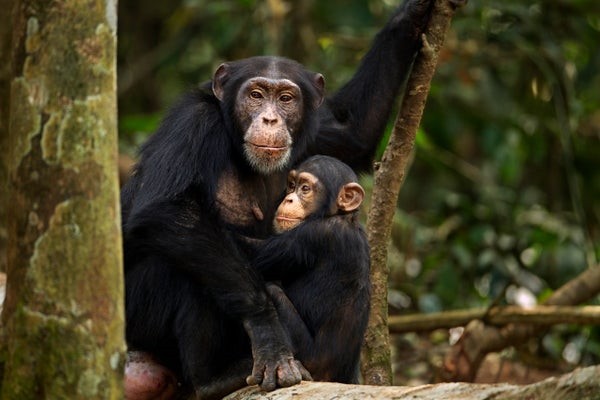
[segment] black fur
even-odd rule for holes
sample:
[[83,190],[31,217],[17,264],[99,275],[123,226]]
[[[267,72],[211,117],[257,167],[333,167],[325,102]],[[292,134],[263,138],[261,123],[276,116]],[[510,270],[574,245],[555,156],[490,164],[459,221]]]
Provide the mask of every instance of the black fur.
[[366,236],[358,220],[358,210],[345,214],[328,215],[336,201],[337,195],[344,184],[357,181],[356,175],[346,165],[329,157],[317,156],[311,158],[296,168],[298,172],[309,172],[317,177],[324,186],[327,193],[315,214],[295,228],[268,239],[261,245],[253,263],[267,281],[280,281],[283,291],[278,290],[277,286],[268,286],[279,316],[289,335],[293,344],[295,356],[305,365],[315,380],[348,383],[358,383],[358,367],[361,347],[368,320],[370,296],[369,265],[369,248]]
[[[232,63],[229,78],[224,84],[223,103],[214,96],[209,82],[185,95],[170,111],[157,131],[141,149],[139,162],[134,174],[121,193],[125,260],[127,341],[130,348],[152,352],[169,367],[181,375],[184,384],[200,392],[204,386],[218,382],[235,360],[253,358],[255,368],[267,367],[268,372],[287,367],[291,350],[271,300],[267,295],[262,277],[251,268],[237,237],[240,233],[250,237],[265,237],[269,234],[274,211],[283,194],[277,182],[284,182],[287,170],[274,177],[264,177],[251,169],[240,150],[242,133],[233,117],[233,100],[241,82],[275,65],[282,75],[300,85],[305,101],[305,112],[302,129],[294,138],[292,162],[299,162],[314,154],[328,154],[340,159],[359,172],[367,170],[388,119],[394,99],[406,76],[420,43],[419,36],[427,22],[433,0],[407,0],[377,37],[352,80],[315,110],[310,107],[316,94],[309,80],[313,75],[296,63],[285,59],[266,57],[253,58]],[[227,169],[235,171],[241,182],[263,182],[256,189],[265,218],[245,227],[223,221],[215,202],[219,177]],[[274,388],[276,371],[261,383],[266,390]],[[288,372],[278,384],[293,384],[300,378]]]

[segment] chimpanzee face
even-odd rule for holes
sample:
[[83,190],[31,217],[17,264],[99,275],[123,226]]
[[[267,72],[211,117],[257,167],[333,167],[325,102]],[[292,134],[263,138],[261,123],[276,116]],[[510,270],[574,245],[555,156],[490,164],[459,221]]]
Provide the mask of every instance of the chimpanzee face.
[[292,170],[288,176],[286,195],[284,199],[280,204],[276,212],[274,223],[274,230],[278,233],[291,229],[298,225],[314,212],[323,203],[325,196],[322,184],[317,177],[312,174],[305,172],[298,173],[296,170]]
[[[348,179],[347,171],[340,169],[341,164],[351,172],[351,178],[355,178],[354,173],[346,166],[331,157],[317,156],[310,158],[288,174],[286,195],[277,210],[273,224],[275,232],[280,233],[296,227],[312,215],[325,218],[330,216],[355,212],[361,204],[364,198],[364,189],[353,179]],[[339,175],[335,177],[323,175],[325,174]]]
[[324,83],[322,75],[307,71],[299,64],[285,59],[257,57],[247,61],[223,64],[217,70],[213,79],[213,92],[226,110],[230,110],[234,124],[241,137],[236,136],[236,140],[248,163],[257,173],[268,174],[285,170],[291,163],[296,155],[301,154],[307,143],[316,131],[316,127],[307,121],[316,121],[316,110],[323,101]]
[[235,105],[235,115],[243,131],[243,147],[246,158],[250,165],[261,172],[266,174],[284,169],[289,163],[292,151],[293,139],[301,124],[303,113],[303,100],[301,91],[298,85],[287,79],[271,79],[263,77],[255,77],[244,82],[238,92]]

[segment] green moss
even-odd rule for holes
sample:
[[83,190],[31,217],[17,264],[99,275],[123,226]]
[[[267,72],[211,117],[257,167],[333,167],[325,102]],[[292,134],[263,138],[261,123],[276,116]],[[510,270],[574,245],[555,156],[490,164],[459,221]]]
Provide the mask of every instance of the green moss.
[[115,60],[115,31],[105,19],[115,2],[74,0],[51,2],[32,1],[23,10],[26,24],[21,46],[26,52],[23,64],[15,67],[24,75],[13,80],[12,136],[10,168],[15,178],[15,216],[12,221],[20,241],[11,254],[13,261],[12,281],[18,290],[8,293],[14,296],[6,328],[9,335],[6,374],[2,391],[2,399],[121,399],[124,356],[123,292],[120,226],[120,213],[118,201]]
[[[111,392],[110,381],[118,377],[118,372],[105,373],[106,367],[110,362],[106,352],[98,346],[97,339],[90,331],[91,324],[74,324],[72,319],[46,315],[23,307],[16,315],[19,323],[12,326],[17,328],[14,334],[19,334],[22,339],[17,346],[11,347],[10,357],[13,364],[21,367],[17,370],[7,370],[8,390],[3,393],[4,398],[35,399],[39,398],[39,393],[44,393],[44,398],[69,399],[110,398]],[[34,347],[46,349],[43,353],[30,351]]]
[[37,109],[32,103],[30,93],[31,91],[28,82],[22,78],[18,78],[13,81],[11,93],[11,131],[9,147],[11,150],[11,155],[8,167],[10,169],[15,170],[24,156],[31,151],[31,138],[37,134],[40,130],[41,124],[41,117]]
[[37,18],[33,17],[27,21],[27,28],[25,44],[25,48],[28,53],[33,53],[39,50],[41,42],[39,32],[39,22]]

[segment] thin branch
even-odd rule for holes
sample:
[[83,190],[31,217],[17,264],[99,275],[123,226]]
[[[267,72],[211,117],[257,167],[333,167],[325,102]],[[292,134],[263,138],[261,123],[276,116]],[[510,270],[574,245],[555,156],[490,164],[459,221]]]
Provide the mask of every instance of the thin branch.
[[519,323],[537,325],[555,325],[564,323],[586,325],[600,325],[600,306],[573,307],[569,306],[538,306],[526,309],[516,306],[505,306],[486,309],[459,310],[427,314],[417,314],[389,317],[389,327],[390,333],[400,333],[422,331],[429,331],[437,329],[448,328],[467,325],[471,321],[477,319],[484,320],[489,325],[505,325],[509,323]]
[[388,327],[387,292],[388,272],[387,265],[387,247],[391,234],[391,226],[399,192],[406,175],[414,144],[416,132],[420,123],[430,86],[437,64],[439,51],[442,46],[456,6],[464,1],[437,0],[434,5],[430,22],[423,36],[423,47],[416,59],[406,86],[406,92],[387,147],[380,163],[376,168],[371,205],[368,214],[367,233],[371,249],[371,278],[373,290],[371,301],[370,320],[365,339],[361,368],[365,383],[375,385],[392,385],[391,360]]

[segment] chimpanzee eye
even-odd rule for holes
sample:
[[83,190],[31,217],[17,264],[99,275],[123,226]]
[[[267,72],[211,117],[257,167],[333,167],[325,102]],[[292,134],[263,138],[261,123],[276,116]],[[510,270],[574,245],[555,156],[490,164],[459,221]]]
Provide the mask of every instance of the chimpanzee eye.
[[295,191],[295,183],[293,181],[289,181],[287,187],[287,193],[291,193]]
[[293,97],[291,95],[287,94],[284,94],[280,96],[279,100],[286,103],[289,102],[293,100]]
[[311,188],[310,185],[306,184],[304,184],[301,186],[301,190],[303,193],[307,193],[310,192]]
[[261,92],[257,90],[254,90],[250,92],[250,96],[255,99],[259,99],[263,97]]

